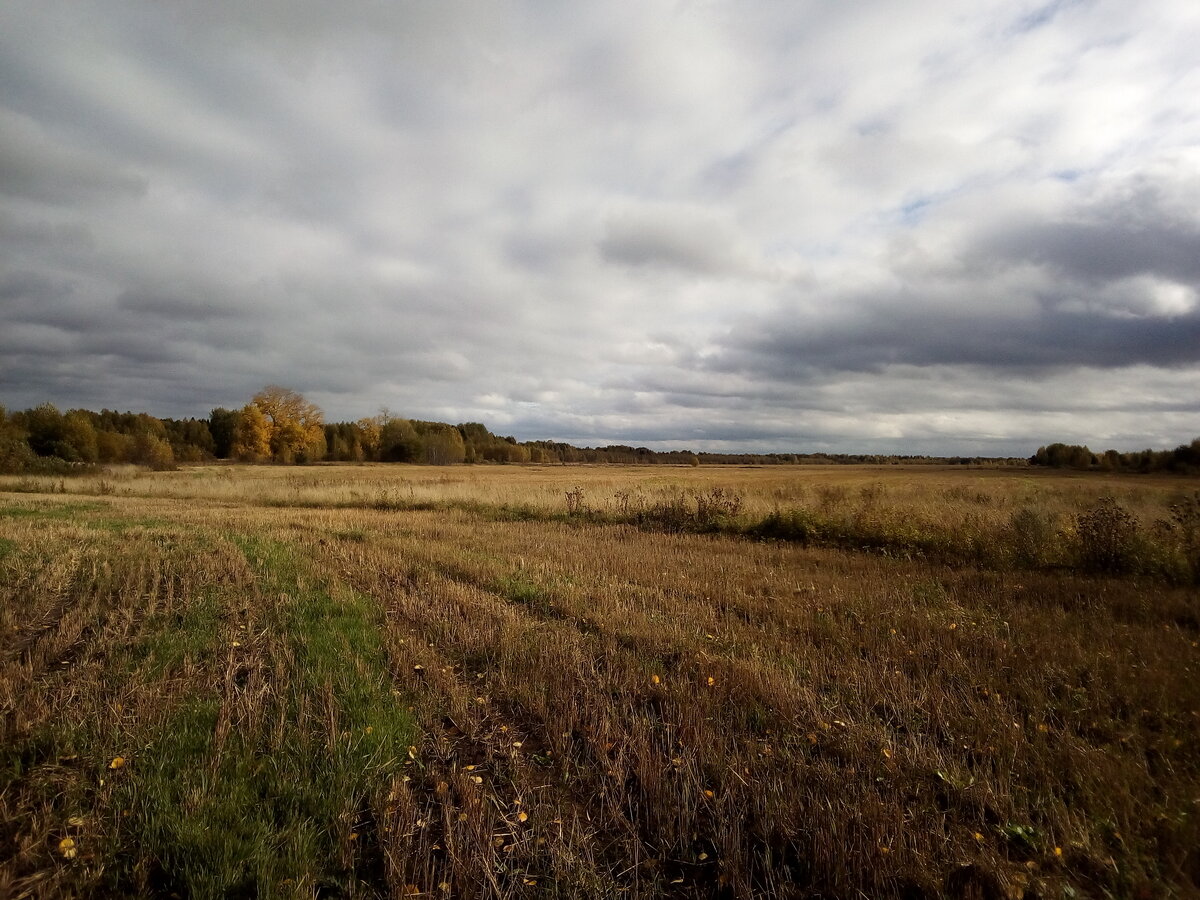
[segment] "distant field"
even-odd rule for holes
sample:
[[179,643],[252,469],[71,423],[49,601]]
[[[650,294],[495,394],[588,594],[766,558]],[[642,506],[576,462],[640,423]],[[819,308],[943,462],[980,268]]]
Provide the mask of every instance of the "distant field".
[[295,897],[1173,897],[1200,892],[1200,480],[929,467],[620,468],[379,466],[290,468],[210,466],[157,474],[128,469],[75,479],[0,477],[0,896]]

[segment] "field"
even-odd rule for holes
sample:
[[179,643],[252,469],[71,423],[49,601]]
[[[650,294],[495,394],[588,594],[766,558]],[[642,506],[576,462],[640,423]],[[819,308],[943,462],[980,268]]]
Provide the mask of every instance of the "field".
[[1200,480],[968,468],[260,467],[207,466],[157,474],[129,468],[75,478],[0,478],[0,896],[295,897],[1185,897],[1200,893]]

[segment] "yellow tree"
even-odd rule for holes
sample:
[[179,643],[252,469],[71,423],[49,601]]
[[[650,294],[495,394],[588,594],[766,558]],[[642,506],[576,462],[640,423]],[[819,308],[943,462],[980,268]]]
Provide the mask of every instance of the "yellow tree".
[[357,423],[359,431],[360,444],[369,459],[377,459],[379,454],[382,430],[384,423],[384,415],[359,419]]
[[253,404],[249,404],[238,412],[230,454],[240,460],[251,462],[263,461],[271,456],[271,435],[270,424],[261,410]]
[[325,451],[325,443],[322,411],[295,391],[276,385],[269,385],[255,395],[251,403],[265,418],[269,426],[269,448],[271,457],[278,462],[310,461],[321,458]]

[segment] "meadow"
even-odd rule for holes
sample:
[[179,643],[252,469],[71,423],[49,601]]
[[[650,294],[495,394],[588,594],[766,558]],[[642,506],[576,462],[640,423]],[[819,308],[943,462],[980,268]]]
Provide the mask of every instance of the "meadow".
[[0,896],[291,897],[1184,897],[1200,892],[1200,479],[1002,468],[867,467],[365,466],[251,467],[212,465],[159,473],[124,467],[72,478],[0,477]]

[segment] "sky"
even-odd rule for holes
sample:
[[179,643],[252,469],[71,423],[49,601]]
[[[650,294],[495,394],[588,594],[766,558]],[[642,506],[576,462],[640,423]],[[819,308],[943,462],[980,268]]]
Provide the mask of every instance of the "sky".
[[1026,455],[1054,440],[1127,450],[1178,445],[1200,434],[1200,4],[1175,0],[857,0],[636,1],[180,0],[8,0],[0,6],[0,405],[131,409],[180,418],[243,405],[266,383],[294,388],[339,422],[380,412],[449,422],[476,421],[520,438],[721,450]]

